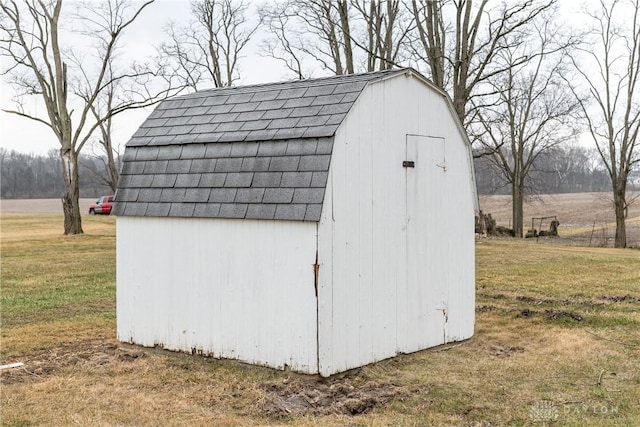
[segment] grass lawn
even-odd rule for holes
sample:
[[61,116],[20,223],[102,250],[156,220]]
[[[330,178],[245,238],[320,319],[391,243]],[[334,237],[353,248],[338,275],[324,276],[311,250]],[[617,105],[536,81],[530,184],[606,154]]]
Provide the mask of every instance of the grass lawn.
[[23,362],[26,366],[1,372],[0,402],[2,426],[53,425],[324,425],[385,426],[389,425],[516,426],[554,425],[569,426],[640,426],[640,250],[571,247],[532,241],[484,240],[477,243],[477,305],[476,334],[471,340],[401,356],[326,379],[322,379],[243,364],[121,344],[115,340],[115,218],[90,216],[84,219],[85,236],[61,237],[61,215],[1,215],[2,322],[0,363]]

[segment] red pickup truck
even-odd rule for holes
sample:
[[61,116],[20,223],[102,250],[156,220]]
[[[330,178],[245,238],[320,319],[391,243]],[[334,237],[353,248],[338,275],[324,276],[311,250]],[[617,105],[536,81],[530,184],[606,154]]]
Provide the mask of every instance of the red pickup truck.
[[93,215],[98,214],[102,214],[109,215],[111,212],[114,196],[110,195],[108,196],[104,196],[99,198],[94,204],[90,205],[89,210],[89,214]]

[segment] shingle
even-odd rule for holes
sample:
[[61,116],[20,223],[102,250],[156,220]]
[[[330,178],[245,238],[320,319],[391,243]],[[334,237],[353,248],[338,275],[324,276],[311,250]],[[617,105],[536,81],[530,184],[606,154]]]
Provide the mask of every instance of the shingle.
[[305,97],[316,96],[328,95],[334,92],[336,85],[332,84],[328,85],[325,85],[310,87],[305,94]]
[[340,104],[345,95],[342,94],[338,94],[334,95],[328,95],[316,97],[316,98],[312,103],[311,105],[323,105]]
[[229,142],[244,141],[249,132],[250,131],[237,131],[233,132],[225,132],[219,139],[220,142]]
[[352,104],[333,104],[329,105],[323,105],[319,111],[319,115],[325,115],[342,114],[347,113],[350,109]]
[[299,171],[326,171],[329,169],[329,165],[331,157],[330,155],[311,155],[309,156],[301,156],[298,168]]
[[291,113],[289,117],[299,117],[314,116],[318,114],[323,107],[319,106],[312,106],[310,107],[305,107],[295,108],[293,112]]
[[117,192],[119,188],[120,189],[134,188],[133,181],[133,177],[136,176],[144,176],[142,175],[126,175],[121,173],[118,182],[118,187]]
[[194,126],[192,133],[204,134],[205,133],[211,133],[215,132],[218,128],[220,124],[212,124],[206,123],[208,124],[202,124]]
[[206,148],[205,144],[190,144],[183,147],[181,155],[181,159],[195,159],[204,157],[205,152]]
[[231,144],[207,144],[206,149],[205,158],[217,158],[226,157],[230,154],[232,146]]
[[167,168],[168,160],[156,160],[152,161],[145,161],[144,174],[162,174],[166,172]]
[[223,218],[245,218],[246,213],[248,205],[244,204],[232,203],[234,204],[221,204],[219,215]]
[[252,102],[261,101],[266,101],[273,100],[279,95],[280,91],[278,90],[271,90],[269,91],[263,91],[255,93],[251,99]]
[[123,188],[117,190],[116,197],[117,202],[133,202],[137,201],[139,193],[139,189],[135,188]]
[[244,141],[261,141],[270,140],[274,138],[278,130],[272,129],[265,129],[263,130],[254,130],[249,132]]
[[194,159],[189,170],[192,173],[209,173],[214,172],[215,169],[216,159]]
[[220,203],[227,203],[232,202],[235,198],[236,192],[236,188],[213,188],[210,193],[209,202]]
[[320,126],[324,125],[328,120],[329,116],[308,116],[310,117],[305,117],[301,118],[297,125],[297,127],[301,127]]
[[227,132],[236,131],[240,129],[242,127],[243,123],[234,121],[235,122],[230,122],[222,123],[218,126],[217,131],[220,132]]
[[215,172],[235,172],[239,171],[242,163],[242,158],[219,158],[216,163]]
[[321,126],[311,127],[307,128],[303,136],[309,138],[317,137],[321,137],[330,136],[334,135],[339,125],[325,125]]
[[218,142],[219,138],[223,135],[223,133],[217,132],[211,132],[213,133],[208,133],[198,134],[196,138],[195,137],[195,142],[208,144],[209,143],[213,143]]
[[258,143],[251,143],[237,142],[231,144],[231,150],[230,157],[252,157],[257,155],[258,147]]
[[267,120],[258,120],[254,121],[248,121],[243,124],[241,129],[244,130],[250,131],[257,130],[262,130],[266,128],[270,125],[271,121]]
[[286,102],[285,100],[269,100],[271,101],[267,101],[259,102],[261,103],[257,106],[256,111],[267,110],[274,110],[282,108]]
[[182,146],[178,145],[173,145],[175,146],[171,146],[163,147],[158,153],[157,159],[160,160],[164,159],[167,160],[179,159],[182,151]]
[[181,106],[182,104],[182,100],[180,99],[175,99],[173,100],[166,100],[160,104],[157,108],[159,110],[164,110],[176,108]]
[[322,139],[318,139],[316,151],[316,154],[331,154],[333,145],[333,139],[329,138],[320,138]]
[[216,187],[222,187],[226,178],[226,173],[203,173],[200,178],[199,187],[205,187],[209,188]]
[[226,104],[230,96],[226,95],[216,94],[212,93],[212,95],[207,97],[205,97],[205,100],[202,105],[205,106],[214,106],[219,105]]
[[279,95],[278,95],[277,99],[282,99],[299,98],[303,96],[307,90],[307,88],[302,87],[304,88],[298,88],[281,90]]
[[309,187],[312,179],[312,172],[284,172],[281,183],[281,187]]
[[228,123],[232,122],[237,118],[238,114],[239,113],[227,113],[223,114],[218,114],[212,117],[210,121],[210,123]]
[[208,202],[211,190],[210,188],[187,188],[186,191],[184,201],[187,202]]
[[148,144],[149,145],[159,146],[162,145],[167,145],[171,144],[174,140],[175,139],[175,135],[165,135],[161,136],[158,136],[152,137]]
[[169,203],[150,203],[146,211],[146,216],[151,216],[164,217],[169,215],[171,204]]
[[313,172],[313,175],[311,180],[310,187],[318,187],[325,188],[326,186],[327,181],[328,177],[328,172]]
[[160,197],[160,202],[180,202],[184,201],[186,190],[185,188],[163,188]]
[[143,137],[147,134],[149,129],[148,128],[144,128],[140,127],[132,136],[134,138],[139,137]]
[[218,217],[220,209],[220,203],[197,203],[194,210],[193,217],[209,218],[213,218]]
[[306,208],[306,204],[278,204],[275,212],[274,219],[285,220],[304,220]]
[[299,161],[300,161],[300,156],[284,156],[282,157],[272,157],[269,168],[270,171],[293,171],[297,170]]
[[189,108],[188,114],[191,116],[202,116],[200,115],[208,114],[208,110],[211,108],[208,106],[203,106],[199,107]]
[[342,123],[346,114],[334,114],[330,116],[325,124],[330,125],[338,125]]
[[246,214],[246,218],[251,219],[265,219],[269,220],[274,218],[276,208],[276,204],[249,204]]
[[156,202],[160,201],[160,198],[162,190],[158,188],[142,188],[139,193],[138,200],[140,202]]
[[236,196],[234,200],[237,203],[261,203],[265,190],[264,188],[241,188],[237,190]]
[[193,98],[188,98],[184,100],[180,106],[180,107],[184,108],[193,107],[197,107],[201,106],[204,102],[205,97],[195,97]]
[[154,119],[161,118],[162,116],[163,110],[157,108],[146,118],[149,119]]
[[159,136],[165,135],[169,133],[170,127],[158,127],[156,128],[152,128],[148,129],[146,136],[148,137]]
[[195,203],[171,203],[170,211],[169,212],[169,216],[178,217],[192,217],[194,212],[195,207]]
[[251,112],[246,112],[240,113],[236,119],[238,121],[251,121],[260,120],[265,113],[264,111],[249,111]]
[[290,99],[284,104],[283,108],[297,108],[306,107],[310,106],[314,99],[315,98],[293,98],[295,99]]
[[169,109],[164,111],[162,115],[163,118],[166,118],[179,117],[183,116],[187,109],[180,108],[177,108],[173,109]]
[[290,128],[295,127],[298,122],[301,119],[297,118],[286,118],[284,119],[275,119],[271,121],[269,125],[269,129],[275,129]]
[[270,157],[246,157],[242,159],[241,171],[248,171],[259,172],[268,170],[270,161]]
[[293,203],[312,204],[317,204],[322,203],[324,195],[324,188],[296,188],[294,192]]
[[362,89],[366,86],[366,82],[359,81],[357,82],[353,82],[341,83],[337,85],[333,93],[335,94],[342,93],[351,92],[355,92],[360,93]]
[[258,107],[259,103],[260,102],[246,102],[244,103],[239,103],[233,106],[231,112],[239,112],[237,113],[244,112],[253,111]]
[[122,157],[122,161],[125,162],[134,161],[136,157],[137,151],[138,151],[142,148],[134,147],[130,147],[127,145],[124,153]]
[[187,173],[190,171],[192,160],[169,160],[166,172],[169,173]]
[[153,138],[151,137],[135,137],[133,138],[132,138],[127,142],[126,147],[140,147],[148,145],[149,143]]
[[280,156],[286,154],[287,145],[287,141],[275,141],[273,142],[260,142],[258,151],[257,156]]
[[169,127],[175,126],[184,125],[188,123],[192,118],[187,116],[187,117],[182,116],[184,117],[176,117],[168,119],[164,119],[166,126],[171,126]]
[[217,105],[211,106],[207,112],[207,116],[208,115],[222,114],[230,112],[233,107],[233,105],[227,104],[223,104],[221,105]]
[[[348,93],[342,98],[341,103],[353,103],[359,97],[360,93],[361,92],[356,92],[352,93]],[[349,105],[349,109],[351,106],[352,105]]]
[[154,175],[130,175],[131,179],[130,183],[132,187],[141,188],[150,187],[153,181]]
[[239,188],[243,187],[247,187],[251,186],[253,176],[253,172],[240,172],[238,173],[228,173],[225,182],[224,186],[227,187]]
[[159,149],[156,147],[146,147],[142,148],[139,148],[136,155],[136,160],[140,161],[143,160],[145,161],[150,160],[156,160],[158,155]]
[[124,212],[123,215],[128,216],[144,216],[149,213],[147,213],[147,203],[134,202],[130,202],[125,204]]
[[265,120],[270,119],[274,119],[287,118],[292,113],[294,109],[292,108],[282,108],[278,109],[266,111],[262,118],[263,119]]
[[299,138],[303,137],[304,133],[306,132],[307,128],[301,127],[299,128],[287,128],[278,130],[275,137],[277,139],[288,139]]
[[275,204],[280,203],[290,203],[293,198],[294,188],[266,188],[263,198],[263,203]]
[[[174,174],[157,174],[152,176],[153,180],[150,186],[153,187],[173,187],[176,182],[176,179],[178,175]],[[147,175],[150,176],[152,175]]]
[[294,139],[288,141],[287,146],[286,155],[295,155],[314,154],[316,150],[317,141],[314,139]]
[[252,187],[259,187],[263,188],[274,187],[280,187],[282,176],[282,172],[255,172],[253,180]]
[[229,96],[229,98],[226,102],[226,103],[231,104],[235,104],[248,103],[253,96],[253,93],[236,93],[238,94],[233,94]]
[[[180,187],[189,188],[198,187],[201,174],[197,173],[190,173],[188,174],[178,174],[175,183],[176,188]],[[168,184],[167,187],[171,187]]]
[[120,174],[122,175],[139,174],[143,174],[146,162],[144,161],[124,161]]
[[322,204],[308,204],[307,207],[304,220],[307,221],[319,221],[321,217],[322,208]]

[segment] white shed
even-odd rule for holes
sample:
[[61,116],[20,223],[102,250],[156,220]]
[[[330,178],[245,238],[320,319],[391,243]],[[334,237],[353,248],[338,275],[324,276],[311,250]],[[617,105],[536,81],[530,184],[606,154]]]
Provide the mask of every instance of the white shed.
[[326,376],[397,355],[472,337],[474,329],[474,217],[477,201],[470,145],[447,96],[412,68],[380,72],[203,91],[165,101],[145,121],[126,146],[114,210],[117,217],[117,335],[121,341],[248,362],[283,369]]

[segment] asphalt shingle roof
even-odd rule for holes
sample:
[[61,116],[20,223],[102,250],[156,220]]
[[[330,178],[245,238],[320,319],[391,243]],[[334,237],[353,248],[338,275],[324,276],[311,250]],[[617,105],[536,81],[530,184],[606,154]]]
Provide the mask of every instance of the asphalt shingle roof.
[[115,215],[270,219],[319,221],[331,157],[334,134],[355,101],[368,82],[407,71],[394,70],[380,72],[203,91],[163,101],[141,126],[126,145],[114,210]]

